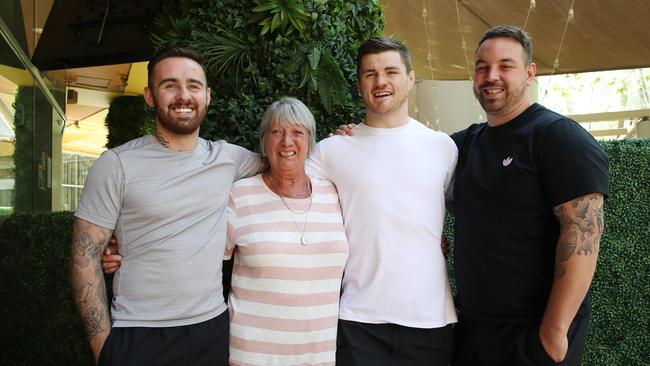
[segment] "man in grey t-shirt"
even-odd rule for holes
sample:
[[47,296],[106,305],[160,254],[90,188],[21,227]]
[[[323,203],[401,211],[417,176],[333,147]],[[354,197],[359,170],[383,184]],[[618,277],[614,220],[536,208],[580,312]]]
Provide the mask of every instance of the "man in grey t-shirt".
[[[221,288],[221,270],[226,228],[224,213],[231,184],[234,180],[255,174],[260,168],[260,157],[246,149],[220,141],[209,142],[198,137],[200,124],[205,117],[210,94],[200,56],[193,50],[173,46],[154,55],[148,66],[149,82],[144,94],[147,104],[156,110],[157,120],[155,134],[136,139],[105,152],[91,168],[75,216],[71,254],[71,281],[75,300],[86,329],[95,360],[101,364],[138,365],[174,364],[211,365],[228,365],[228,318]],[[113,283],[112,315],[114,322],[111,327],[100,258],[112,235],[118,239],[123,264]]]

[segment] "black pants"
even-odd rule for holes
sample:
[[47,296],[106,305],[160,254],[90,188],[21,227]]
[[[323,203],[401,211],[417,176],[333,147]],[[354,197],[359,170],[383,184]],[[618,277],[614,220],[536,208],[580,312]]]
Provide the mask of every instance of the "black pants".
[[343,320],[339,320],[337,338],[336,366],[449,366],[453,348],[453,331],[451,325],[439,328],[425,329],[407,327],[394,324],[369,324]]
[[228,311],[224,311],[221,315],[204,322],[187,326],[159,328],[132,327],[120,328],[113,327],[101,351],[99,359],[99,365],[139,366],[185,365],[200,366],[224,366],[228,365],[229,351],[228,347],[229,329],[229,318]]
[[541,343],[539,336],[539,324],[514,324],[490,323],[468,319],[461,316],[455,327],[455,342],[456,346],[452,366],[499,366],[503,365],[532,366],[554,365],[579,366],[587,337],[589,313],[576,316],[571,324],[567,335],[569,344],[567,354],[563,362],[556,364],[546,352]]

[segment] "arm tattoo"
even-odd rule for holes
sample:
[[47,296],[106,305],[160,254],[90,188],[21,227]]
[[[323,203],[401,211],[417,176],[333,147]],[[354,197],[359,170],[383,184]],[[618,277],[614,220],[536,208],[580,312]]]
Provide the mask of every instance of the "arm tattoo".
[[166,140],[159,131],[156,130],[154,133],[156,138],[163,147],[168,148],[169,146],[169,141]]
[[556,278],[561,278],[567,272],[563,262],[568,261],[573,255],[582,256],[592,255],[597,255],[599,248],[599,241],[603,231],[603,198],[601,194],[591,194],[575,199],[553,208],[553,211],[560,224],[560,236],[558,240],[556,259],[556,267],[555,274]]
[[79,311],[89,339],[92,340],[95,336],[107,332],[110,326],[108,308],[108,302],[103,274],[99,260],[102,253],[111,238],[111,230],[100,228],[89,223],[82,223],[76,219],[73,232],[73,241],[71,247],[71,285],[74,299]]
[[90,307],[85,314],[82,314],[82,319],[87,331],[89,338],[92,338],[98,334],[106,330],[103,325],[105,317],[105,312],[101,309],[94,307]]

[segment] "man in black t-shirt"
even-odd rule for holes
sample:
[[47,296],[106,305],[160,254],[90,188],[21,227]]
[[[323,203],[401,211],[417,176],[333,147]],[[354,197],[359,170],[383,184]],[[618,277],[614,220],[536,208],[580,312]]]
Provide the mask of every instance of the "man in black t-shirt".
[[453,365],[551,365],[561,361],[563,365],[579,365],[586,338],[589,313],[588,292],[595,269],[603,227],[603,201],[608,192],[608,159],[603,150],[579,124],[531,101],[528,91],[536,72],[530,39],[521,29],[509,26],[498,26],[489,30],[480,40],[475,59],[474,93],[487,115],[487,122],[474,125],[452,136],[460,150],[454,189],[455,233],[455,270],[458,292],[456,303],[461,315],[456,330],[456,347]]

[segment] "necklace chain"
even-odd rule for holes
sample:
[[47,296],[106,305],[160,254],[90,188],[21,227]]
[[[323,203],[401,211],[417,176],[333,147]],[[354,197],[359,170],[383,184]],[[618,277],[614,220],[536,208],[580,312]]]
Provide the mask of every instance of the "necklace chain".
[[[286,195],[276,186],[273,180],[269,174],[269,181],[274,189],[280,193],[279,196],[283,204],[288,210],[293,223],[300,234],[300,244],[305,245],[309,244],[305,236],[308,219],[313,200],[312,199],[312,193],[311,189],[309,193],[309,201],[307,209],[303,211],[293,210],[283,196]],[[305,219],[301,230],[293,214],[295,213],[298,214],[305,214]]]

